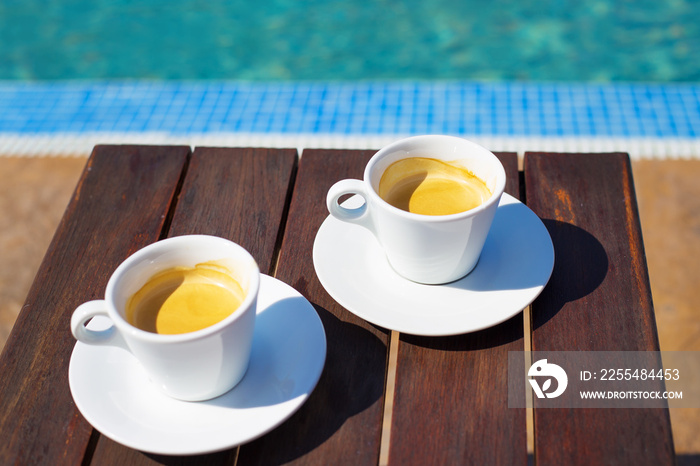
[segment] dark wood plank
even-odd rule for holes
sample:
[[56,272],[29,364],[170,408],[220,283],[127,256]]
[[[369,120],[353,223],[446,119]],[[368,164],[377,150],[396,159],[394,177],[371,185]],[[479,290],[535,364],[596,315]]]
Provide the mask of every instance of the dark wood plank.
[[0,464],[80,464],[88,446],[92,430],[76,409],[68,387],[68,365],[75,342],[70,331],[70,316],[77,306],[86,301],[103,297],[108,278],[119,263],[136,250],[158,239],[164,223],[190,149],[185,147],[96,146],[89,160],[43,261],[10,337],[0,358]]
[[257,261],[262,273],[270,274],[274,265],[297,167],[297,153],[295,149],[231,148],[214,148],[198,147],[194,151],[168,236],[177,236],[187,234],[206,234],[223,237],[238,243],[247,249]]
[[[527,458],[525,409],[508,408],[508,351],[524,351],[523,318],[522,313],[495,327],[474,333],[441,338],[401,335],[398,351],[396,382],[389,460],[393,464],[526,464]],[[516,154],[498,154],[506,168],[508,193],[519,199],[519,178]]]
[[[297,153],[295,149],[201,148],[196,148],[191,158],[167,236],[169,237],[190,234],[205,234],[224,237],[240,244],[251,252],[263,273],[268,273],[274,266],[280,233],[283,228],[297,164]],[[127,448],[105,437],[100,437],[93,459],[93,464],[128,464],[132,465],[163,464],[234,464],[237,454],[236,449],[209,455],[199,455],[188,457],[168,457],[146,454]]]
[[[627,154],[529,154],[524,157],[527,203],[543,220],[553,240],[556,258],[553,275],[548,285],[532,306],[533,320],[532,346],[535,351],[658,351],[659,347],[630,162]],[[673,444],[668,410],[658,409],[535,409],[535,456],[539,464],[672,464],[674,460]]]
[[101,437],[98,442],[94,454],[91,458],[93,464],[101,466],[122,466],[126,465],[133,466],[155,466],[159,465],[178,466],[198,466],[205,465],[209,466],[222,465],[235,465],[238,452],[237,448],[209,454],[188,456],[178,456],[158,455],[145,453],[125,447],[112,441],[105,437]]
[[299,464],[376,464],[379,456],[388,338],[387,331],[375,327],[350,313],[335,302],[324,290],[317,279],[312,262],[312,249],[316,232],[328,214],[325,204],[326,193],[333,183],[344,178],[361,178],[365,165],[373,151],[306,150],[302,155],[286,228],[276,276],[294,287],[312,303],[321,317],[327,337],[327,356],[323,373],[316,388],[305,405],[285,423],[267,435],[240,448],[238,464],[279,464],[289,462]]

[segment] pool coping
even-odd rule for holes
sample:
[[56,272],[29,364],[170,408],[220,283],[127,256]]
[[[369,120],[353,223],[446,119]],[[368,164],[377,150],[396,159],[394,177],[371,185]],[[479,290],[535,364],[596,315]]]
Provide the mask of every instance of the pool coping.
[[[238,147],[296,148],[301,154],[304,149],[361,149],[376,150],[394,141],[413,134],[370,135],[298,134],[248,133],[185,134],[179,135],[154,132],[130,133],[97,133],[83,134],[44,134],[36,135],[0,133],[0,156],[29,157],[73,156],[88,157],[94,146],[100,144],[134,144]],[[493,151],[516,152],[521,156],[526,152],[575,152],[582,153],[627,152],[632,160],[647,159],[700,159],[700,140],[687,138],[603,138],[509,137],[481,135],[457,134],[457,136],[471,140]]]

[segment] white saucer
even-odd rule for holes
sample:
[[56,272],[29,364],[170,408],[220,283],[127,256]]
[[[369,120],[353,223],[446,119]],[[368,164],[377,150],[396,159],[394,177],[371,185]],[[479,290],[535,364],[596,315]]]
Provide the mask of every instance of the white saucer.
[[[100,432],[115,441],[135,449],[156,454],[185,455],[220,451],[252,440],[268,432],[289,418],[307,399],[318,381],[325,362],[326,340],[323,325],[313,306],[293,288],[264,274],[261,279],[257,317],[250,365],[242,381],[229,392],[215,399],[203,402],[189,402],[179,401],[162,394],[151,383],[140,365],[128,351],[112,346],[92,346],[77,342],[71,357],[69,372],[70,389],[77,406],[86,419]],[[105,328],[111,321],[101,317],[92,319],[89,328]]]
[[[314,243],[313,254],[314,265],[321,284],[337,302],[356,315],[378,326],[414,335],[439,336],[462,334],[490,327],[509,319],[530,304],[540,293],[550,278],[554,263],[554,249],[549,233],[540,219],[526,206],[510,195],[504,193],[500,203],[478,264],[470,274],[458,281],[443,285],[423,285],[402,278],[392,269],[375,237],[363,227],[341,221],[329,216],[320,227]],[[345,207],[355,208],[362,204],[362,199],[357,195],[344,202]]]

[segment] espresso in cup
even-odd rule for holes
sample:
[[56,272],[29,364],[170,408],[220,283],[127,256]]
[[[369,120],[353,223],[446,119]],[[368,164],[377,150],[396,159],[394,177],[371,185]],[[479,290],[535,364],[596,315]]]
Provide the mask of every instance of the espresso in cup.
[[[115,346],[129,351],[142,366],[153,384],[168,396],[185,401],[201,401],[217,397],[233,388],[245,375],[251,356],[261,272],[254,258],[243,247],[226,239],[204,235],[186,235],[160,240],[134,253],[118,266],[108,281],[104,299],[89,301],[78,306],[71,318],[71,332],[82,344]],[[87,324],[98,315],[113,324],[105,329],[91,329]]]
[[230,271],[213,263],[205,263],[190,267],[174,267],[158,273],[149,279],[126,303],[126,319],[132,325],[142,330],[160,334],[179,334],[192,332],[206,328],[219,322],[235,312],[245,298],[245,293],[240,285],[231,275]]
[[466,168],[460,166],[459,161],[445,161],[432,158],[412,157],[399,160],[391,164],[383,173],[378,186],[378,194],[385,201],[393,206],[408,212],[425,215],[449,215],[467,211],[480,205],[491,197],[492,193],[483,181]]
[[[477,144],[457,137],[441,135],[427,135],[407,138],[395,142],[378,151],[368,162],[362,180],[352,179],[340,180],[329,189],[326,200],[330,214],[338,220],[360,226],[370,231],[383,249],[389,264],[402,277],[422,284],[442,284],[457,280],[468,274],[477,264],[505,187],[506,175],[502,164],[494,154]],[[353,208],[340,203],[341,199],[349,195],[362,197],[364,202]]]

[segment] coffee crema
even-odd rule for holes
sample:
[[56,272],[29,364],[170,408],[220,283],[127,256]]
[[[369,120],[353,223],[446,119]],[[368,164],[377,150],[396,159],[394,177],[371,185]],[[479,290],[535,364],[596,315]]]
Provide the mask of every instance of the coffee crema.
[[142,330],[160,334],[179,334],[197,331],[218,323],[233,313],[243,302],[245,294],[240,284],[223,268],[214,264],[205,263],[192,267],[176,267],[159,272],[148,280],[128,301],[126,307],[126,319],[132,325]]
[[457,162],[447,162],[431,158],[415,157],[400,160],[390,165],[382,175],[377,192],[381,198],[393,206],[408,212],[425,215],[448,215],[462,212],[475,208],[487,200],[492,194],[484,182],[467,169],[458,165]]

